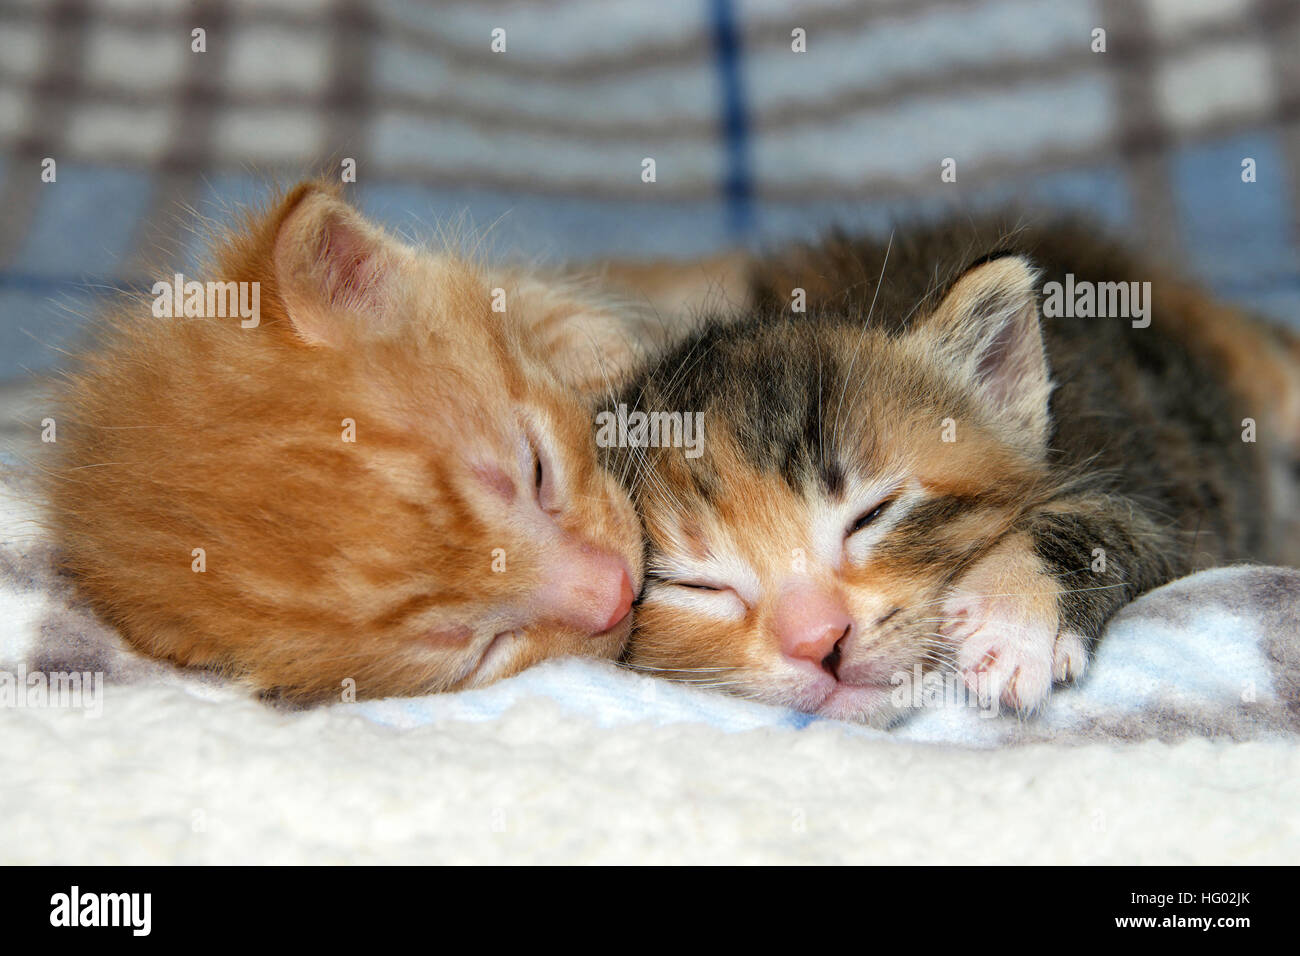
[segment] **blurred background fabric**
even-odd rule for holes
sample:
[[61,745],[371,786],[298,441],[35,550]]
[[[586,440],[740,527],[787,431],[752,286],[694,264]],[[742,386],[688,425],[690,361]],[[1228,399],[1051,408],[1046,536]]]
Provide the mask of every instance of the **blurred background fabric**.
[[[103,293],[151,281],[155,264],[194,261],[193,211],[220,219],[234,204],[262,198],[269,185],[356,160],[355,197],[367,212],[409,236],[427,237],[445,222],[485,232],[493,253],[551,262],[609,256],[670,258],[813,237],[831,224],[878,231],[898,216],[1005,202],[1084,209],[1143,246],[1178,262],[1225,298],[1300,324],[1300,3],[1289,0],[498,0],[0,0],[0,379],[48,369]],[[44,158],[57,161],[57,182],[40,181]],[[941,162],[955,159],[957,182],[941,182]],[[194,29],[205,30],[206,52],[191,52]],[[641,180],[645,158],[655,159],[656,182]],[[1242,182],[1242,162],[1255,161],[1256,182]],[[1105,29],[1105,52],[1093,52],[1096,29]],[[504,30],[504,53],[491,48],[496,30]]]

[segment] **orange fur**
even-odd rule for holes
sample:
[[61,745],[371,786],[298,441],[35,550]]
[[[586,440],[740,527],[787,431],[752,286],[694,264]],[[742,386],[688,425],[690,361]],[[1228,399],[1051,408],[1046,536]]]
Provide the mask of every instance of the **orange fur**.
[[754,264],[750,256],[741,252],[729,252],[695,260],[647,262],[607,261],[591,268],[605,282],[647,304],[661,316],[679,316],[703,311],[722,312],[752,306],[751,274]]
[[[261,324],[243,329],[236,318],[152,318],[147,302],[124,303],[106,316],[99,345],[85,354],[59,390],[59,436],[47,486],[55,532],[83,595],[139,649],[181,664],[219,668],[264,690],[299,700],[328,699],[354,680],[357,695],[370,697],[470,687],[508,674],[558,653],[615,657],[627,636],[628,620],[600,634],[568,622],[592,614],[583,582],[558,579],[553,564],[572,554],[575,575],[589,562],[628,569],[634,589],[640,584],[640,533],[628,499],[594,458],[588,412],[543,357],[553,353],[529,295],[507,296],[507,314],[491,312],[493,280],[477,266],[448,253],[416,252],[363,221],[328,187],[308,182],[219,241],[202,279],[261,283]],[[548,317],[596,314],[600,305],[559,291],[545,297]],[[547,462],[546,500],[535,502],[530,440]],[[573,590],[558,617],[553,614],[556,588]],[[194,549],[204,549],[206,571],[192,570]],[[345,419],[355,423],[355,442],[344,441]]]

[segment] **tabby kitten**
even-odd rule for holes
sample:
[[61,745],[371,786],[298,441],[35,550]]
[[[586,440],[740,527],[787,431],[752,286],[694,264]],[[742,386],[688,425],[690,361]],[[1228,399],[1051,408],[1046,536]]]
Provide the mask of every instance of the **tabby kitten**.
[[46,481],[54,532],[83,596],[137,648],[180,664],[217,668],[268,693],[299,701],[327,699],[348,691],[368,697],[478,687],[553,655],[617,656],[630,628],[630,603],[641,582],[640,530],[627,495],[597,461],[579,394],[593,372],[577,352],[623,333],[603,304],[579,288],[527,274],[492,275],[448,252],[416,251],[366,221],[328,187],[307,182],[217,242],[205,279],[258,285],[261,318],[155,317],[149,301],[124,302],[105,317],[98,346],[83,354],[57,390],[57,435]]
[[[703,413],[703,453],[695,458],[672,446],[610,449],[642,516],[647,540],[647,584],[626,658],[635,667],[819,714],[887,726],[900,716],[894,689],[915,672],[956,671],[979,694],[1025,713],[1041,704],[1053,684],[1079,678],[1110,615],[1135,596],[1196,568],[1238,560],[1296,561],[1294,528],[1287,528],[1300,426],[1300,352],[1293,339],[1203,298],[1189,284],[1159,273],[1075,224],[1011,232],[991,223],[919,227],[885,243],[841,238],[752,265],[749,305],[739,318],[717,317],[645,368],[609,410]],[[1150,317],[1065,318],[1040,310],[1045,283],[1068,281],[1072,283],[1151,282]],[[806,315],[790,310],[805,295]]]

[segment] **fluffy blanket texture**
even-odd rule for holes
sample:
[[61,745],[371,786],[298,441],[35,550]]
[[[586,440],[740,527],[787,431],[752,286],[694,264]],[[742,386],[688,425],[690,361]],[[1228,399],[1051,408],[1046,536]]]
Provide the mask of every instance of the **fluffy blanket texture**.
[[[554,661],[492,687],[467,693],[286,711],[260,703],[239,686],[141,658],[75,600],[54,567],[23,470],[9,467],[0,498],[0,721],[5,722],[0,820],[5,862],[1073,862],[1295,862],[1300,847],[1300,572],[1271,568],[1224,568],[1180,580],[1132,604],[1116,619],[1085,685],[1058,693],[1044,714],[1024,722],[969,706],[926,707],[900,729],[884,733],[808,717],[634,674],[606,662]],[[86,674],[78,696],[54,674]]]

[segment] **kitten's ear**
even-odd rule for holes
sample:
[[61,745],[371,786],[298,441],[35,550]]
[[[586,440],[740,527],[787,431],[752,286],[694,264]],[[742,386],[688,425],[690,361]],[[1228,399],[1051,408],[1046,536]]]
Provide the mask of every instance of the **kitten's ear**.
[[410,250],[364,219],[346,203],[321,186],[305,186],[290,196],[276,233],[273,256],[276,285],[295,331],[309,344],[341,347],[362,337],[383,334],[395,318],[394,287],[410,257]]
[[1028,260],[1020,256],[1009,255],[988,260],[969,269],[956,281],[920,332],[943,359],[974,384],[979,392],[1011,427],[1031,440],[1036,448],[1045,449],[1050,429],[1049,406],[1051,384],[1040,327],[1036,287],[1037,272]]

